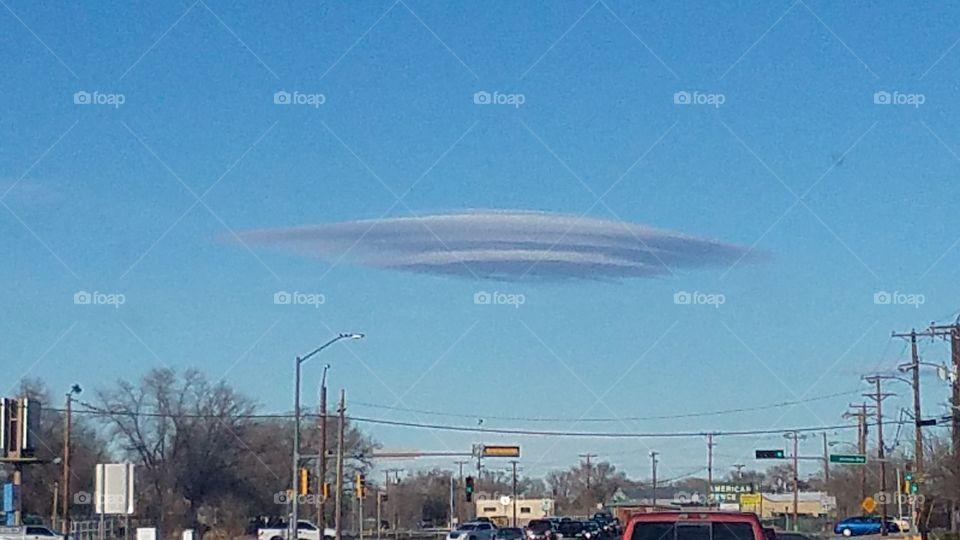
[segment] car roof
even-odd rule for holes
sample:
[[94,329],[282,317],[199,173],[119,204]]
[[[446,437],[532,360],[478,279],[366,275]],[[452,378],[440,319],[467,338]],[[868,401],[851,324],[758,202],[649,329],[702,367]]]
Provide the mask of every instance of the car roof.
[[755,514],[746,512],[727,512],[707,511],[685,512],[672,511],[670,512],[655,512],[631,515],[630,524],[642,522],[685,521],[735,522],[747,522],[760,524]]

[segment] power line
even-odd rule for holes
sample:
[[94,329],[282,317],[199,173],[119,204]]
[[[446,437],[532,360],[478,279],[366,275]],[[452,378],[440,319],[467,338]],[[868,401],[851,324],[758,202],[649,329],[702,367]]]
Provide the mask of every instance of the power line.
[[378,409],[454,418],[474,419],[481,417],[487,420],[519,421],[532,422],[571,422],[575,421],[585,423],[678,419],[723,415],[757,411],[785,407],[851,395],[860,394],[860,389],[795,400],[776,402],[771,404],[720,410],[648,416],[626,416],[615,418],[529,417],[521,416],[493,416],[485,414],[475,414],[455,413],[400,407],[358,401],[352,402],[355,407]]
[[[817,426],[755,430],[716,430],[669,432],[611,432],[565,431],[481,427],[401,421],[347,415],[346,419],[354,422],[370,424],[454,432],[561,437],[634,439],[647,438],[697,438],[712,434],[719,437],[751,436],[775,434],[786,431],[799,432],[816,432],[826,430],[841,430],[856,429],[856,425],[842,424],[827,426]],[[293,419],[293,414],[277,413],[230,415],[196,414],[192,413],[178,414],[140,411],[136,412],[106,410],[98,408],[83,410],[75,410],[74,413],[98,416],[135,417],[221,418],[228,417],[240,419]],[[901,425],[904,420],[885,420],[883,425]],[[319,414],[304,414],[300,417],[319,418]],[[60,409],[46,409],[58,411]]]

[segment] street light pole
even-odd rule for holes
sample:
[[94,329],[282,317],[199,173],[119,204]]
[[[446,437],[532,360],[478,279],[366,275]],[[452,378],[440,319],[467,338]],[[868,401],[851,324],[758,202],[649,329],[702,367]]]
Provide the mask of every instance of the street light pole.
[[357,333],[349,334],[341,333],[303,357],[297,357],[295,363],[294,410],[294,431],[292,457],[291,494],[291,517],[288,529],[289,533],[288,540],[298,540],[298,529],[297,525],[299,517],[298,482],[298,476],[300,461],[300,406],[301,366],[306,361],[334,343],[344,339],[361,339],[365,335]]

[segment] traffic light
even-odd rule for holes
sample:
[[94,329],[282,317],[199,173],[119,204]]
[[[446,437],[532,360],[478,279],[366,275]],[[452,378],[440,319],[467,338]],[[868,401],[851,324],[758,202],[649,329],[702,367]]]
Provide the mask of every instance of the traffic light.
[[323,500],[325,500],[329,499],[329,496],[330,486],[329,482],[323,482],[322,485],[321,492]]
[[309,482],[310,478],[309,471],[306,467],[301,467],[299,470],[299,478],[298,491],[299,495],[303,496],[308,495],[309,491]]
[[755,459],[785,459],[785,454],[784,450],[755,450]]
[[474,490],[474,479],[471,475],[465,478],[465,498],[466,502],[472,502],[472,497]]
[[909,494],[918,492],[919,488],[917,484],[914,480],[914,475],[912,469],[912,465],[909,463],[907,463],[905,469],[903,478],[904,482],[904,492]]
[[355,481],[355,487],[356,495],[358,499],[362,499],[364,497],[365,487],[365,476],[363,472],[357,473]]

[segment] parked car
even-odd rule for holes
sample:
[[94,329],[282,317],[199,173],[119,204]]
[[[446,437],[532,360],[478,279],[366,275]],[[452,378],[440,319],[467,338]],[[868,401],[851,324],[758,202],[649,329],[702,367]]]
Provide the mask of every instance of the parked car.
[[636,514],[631,517],[624,532],[623,540],[765,540],[764,531],[758,518],[754,513],[731,512],[654,512],[646,514]]
[[522,540],[524,536],[524,529],[513,527],[503,527],[497,529],[494,536],[495,540]]
[[606,536],[606,534],[601,525],[597,522],[592,520],[583,521],[583,538],[590,540],[596,540]]
[[497,529],[493,524],[485,521],[475,521],[462,524],[446,535],[447,540],[494,540],[495,534]]
[[[298,520],[297,535],[297,540],[330,540],[335,538],[336,533],[334,529],[328,528],[324,530],[322,535],[319,528],[309,520]],[[259,528],[257,531],[257,540],[287,540],[289,532],[288,527],[285,522],[278,521],[266,527]]]
[[614,520],[614,516],[609,512],[602,511],[594,513],[591,519],[596,522],[602,526],[608,524]]
[[525,535],[528,540],[556,540],[556,528],[560,522],[558,518],[555,523],[552,519],[536,519],[530,521],[525,528]]
[[36,525],[29,525],[25,526],[6,526],[0,527],[0,540],[63,540],[64,536],[48,527]]
[[[881,518],[877,516],[859,516],[847,518],[837,523],[834,528],[834,533],[843,535],[847,537],[860,535],[877,534],[881,533],[883,524]],[[900,527],[895,523],[888,520],[885,524],[886,532],[900,532]]]
[[585,526],[583,522],[570,519],[568,520],[561,521],[557,528],[557,533],[559,538],[567,539],[576,538],[584,538]]

